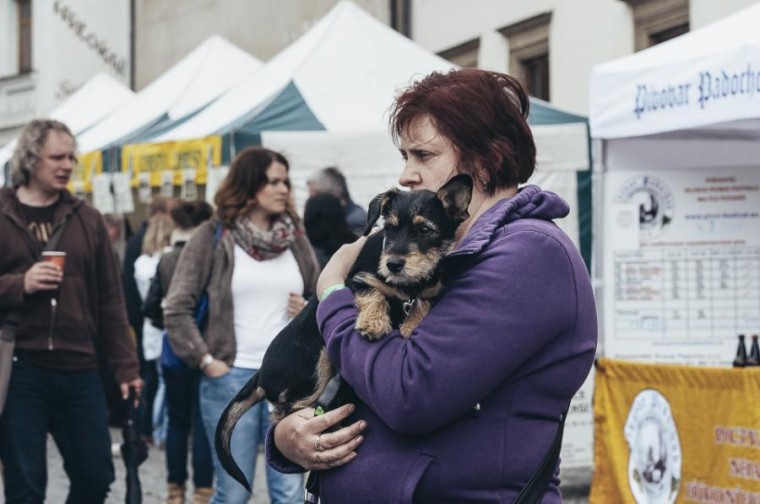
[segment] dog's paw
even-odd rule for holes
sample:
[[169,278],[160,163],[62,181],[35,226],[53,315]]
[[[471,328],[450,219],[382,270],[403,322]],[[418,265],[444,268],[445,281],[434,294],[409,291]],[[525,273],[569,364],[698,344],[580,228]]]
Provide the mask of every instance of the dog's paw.
[[375,340],[380,338],[392,330],[391,322],[387,314],[383,314],[380,316],[370,317],[364,312],[358,316],[355,327],[360,333],[364,337],[370,340]]
[[365,338],[372,340],[378,339],[392,330],[388,304],[382,293],[374,289],[357,293],[355,299],[359,312],[355,327]]

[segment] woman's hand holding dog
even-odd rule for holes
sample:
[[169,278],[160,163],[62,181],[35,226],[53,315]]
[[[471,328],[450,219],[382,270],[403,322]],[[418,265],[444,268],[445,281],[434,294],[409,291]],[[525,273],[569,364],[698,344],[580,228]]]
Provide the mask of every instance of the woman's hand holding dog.
[[275,443],[280,452],[288,459],[308,470],[322,470],[347,464],[357,456],[356,449],[363,440],[361,433],[366,427],[366,422],[362,420],[334,431],[328,431],[347,418],[355,409],[354,404],[346,404],[334,410],[329,411],[319,416],[314,416],[314,409],[308,408],[297,411],[282,419],[275,427],[274,436]]
[[343,245],[336,251],[325,266],[320,275],[317,284],[317,293],[320,299],[324,290],[334,285],[345,282],[351,268],[358,256],[367,239],[367,236],[363,236],[352,243]]

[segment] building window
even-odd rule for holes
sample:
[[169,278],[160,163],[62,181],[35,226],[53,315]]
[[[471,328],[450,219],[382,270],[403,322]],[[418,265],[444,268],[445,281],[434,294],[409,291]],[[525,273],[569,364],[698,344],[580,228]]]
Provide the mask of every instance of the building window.
[[509,47],[509,73],[519,79],[528,90],[531,96],[548,101],[550,100],[550,68],[549,45],[549,28],[551,20],[551,13],[545,13],[503,28],[498,31],[507,38]]
[[19,73],[25,73],[32,71],[32,4],[31,0],[17,0],[18,20],[18,65]]
[[474,39],[458,45],[446,50],[440,52],[439,56],[463,68],[476,68],[478,64],[478,52],[480,43],[479,39]]
[[391,28],[408,37],[411,37],[411,9],[410,0],[390,0],[390,8]]
[[638,51],[666,41],[688,32],[690,28],[689,19],[689,0],[622,0],[631,7],[634,20],[634,40],[635,50]]
[[531,95],[548,101],[550,97],[549,88],[549,62],[548,53],[540,56],[523,60],[521,62],[523,74],[523,78],[527,86],[531,93]]

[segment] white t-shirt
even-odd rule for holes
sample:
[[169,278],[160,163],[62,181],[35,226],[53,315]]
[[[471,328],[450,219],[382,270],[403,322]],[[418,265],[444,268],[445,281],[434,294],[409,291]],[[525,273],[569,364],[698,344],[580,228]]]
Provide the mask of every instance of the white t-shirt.
[[231,288],[234,307],[233,311],[235,336],[237,349],[234,366],[249,369],[259,369],[265,352],[272,340],[290,320],[287,310],[289,293],[303,294],[304,284],[297,262],[291,250],[287,250],[275,258],[263,261],[255,260],[236,244],[234,248],[234,265]]
[[[142,301],[145,301],[149,288],[151,280],[155,275],[161,252],[150,255],[143,254],[134,262],[134,278]],[[150,323],[149,319],[145,318],[143,323],[142,340],[143,353],[145,360],[153,360],[160,357],[162,346],[162,330],[157,328]]]

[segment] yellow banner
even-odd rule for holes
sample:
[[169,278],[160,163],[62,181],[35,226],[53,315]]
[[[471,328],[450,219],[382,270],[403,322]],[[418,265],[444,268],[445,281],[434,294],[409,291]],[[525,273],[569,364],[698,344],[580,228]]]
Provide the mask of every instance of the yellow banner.
[[132,171],[131,186],[139,187],[141,178],[147,177],[151,186],[157,187],[161,185],[163,173],[173,173],[173,185],[181,185],[190,174],[194,174],[196,184],[205,184],[209,167],[209,160],[213,166],[219,166],[221,162],[221,136],[216,135],[200,139],[149,144],[136,144],[123,146],[121,152],[121,171],[128,171],[131,166]]
[[623,503],[646,504],[707,503],[760,504],[760,368],[739,369],[643,364],[601,358],[597,366],[594,402],[594,474],[589,502],[593,504]]
[[88,193],[92,192],[92,179],[95,174],[102,173],[103,167],[103,162],[102,151],[94,151],[80,154],[78,158],[78,162],[72,174],[71,180],[68,185],[68,190],[73,193],[84,192]]

